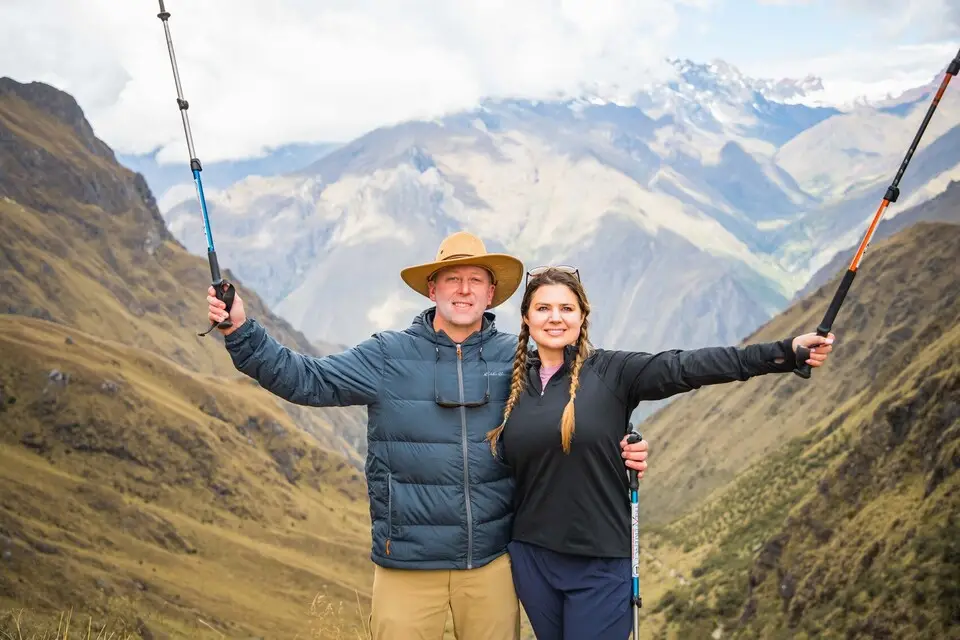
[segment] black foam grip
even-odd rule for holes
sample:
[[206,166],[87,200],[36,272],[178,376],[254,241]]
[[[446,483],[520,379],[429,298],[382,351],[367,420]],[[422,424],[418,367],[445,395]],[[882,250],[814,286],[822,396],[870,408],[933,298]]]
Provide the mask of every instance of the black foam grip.
[[235,287],[230,283],[224,280],[213,284],[217,299],[224,302],[228,317],[225,321],[218,323],[214,322],[206,331],[198,334],[200,336],[205,336],[211,332],[214,328],[227,329],[233,326],[229,316],[235,296]]
[[[631,489],[638,489],[638,471],[631,468],[627,468],[629,483]],[[632,429],[632,423],[630,426],[630,432],[627,438],[627,444],[633,444],[642,440],[642,435]]]
[[820,325],[817,330],[818,335],[825,338],[829,333],[838,314],[846,296],[856,276],[857,271],[847,270],[842,280]]
[[796,367],[793,372],[800,377],[806,379],[810,379],[812,372],[812,367],[805,362],[809,358],[810,352],[808,348],[799,345],[796,351]]
[[[816,332],[821,338],[826,338],[829,334],[847,294],[856,276],[856,271],[848,269],[841,281],[827,310]],[[812,367],[804,361],[809,357],[809,351],[802,347],[797,349],[797,365],[793,372],[804,379],[810,379],[812,372]],[[800,349],[804,349],[803,354]]]
[[215,286],[216,296],[220,300],[224,302],[226,311],[228,315],[227,319],[219,323],[219,328],[226,329],[233,326],[229,316],[235,296],[235,288],[230,282],[222,281]]

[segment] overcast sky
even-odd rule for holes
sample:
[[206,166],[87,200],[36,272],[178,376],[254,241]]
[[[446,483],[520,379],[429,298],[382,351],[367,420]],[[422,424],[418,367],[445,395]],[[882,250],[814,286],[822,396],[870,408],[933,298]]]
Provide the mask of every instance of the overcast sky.
[[[874,97],[931,81],[960,47],[960,0],[512,0],[165,0],[198,154],[206,161],[254,156],[264,147],[293,142],[346,141],[376,126],[468,107],[484,96],[546,97],[592,83],[637,87],[656,76],[663,57],[688,57],[701,62],[720,57],[756,77],[822,75],[830,95],[842,101],[864,94]],[[100,137],[120,153],[141,153],[163,145],[162,159],[180,163],[185,149],[158,3],[147,0],[0,0],[0,74],[24,82],[42,80],[74,94]]]

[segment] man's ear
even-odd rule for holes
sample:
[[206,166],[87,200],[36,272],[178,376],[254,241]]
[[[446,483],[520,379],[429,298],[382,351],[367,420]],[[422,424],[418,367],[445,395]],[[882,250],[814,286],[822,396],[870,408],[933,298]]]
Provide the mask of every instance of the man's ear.
[[434,281],[428,281],[428,296],[431,301],[436,302],[436,286]]

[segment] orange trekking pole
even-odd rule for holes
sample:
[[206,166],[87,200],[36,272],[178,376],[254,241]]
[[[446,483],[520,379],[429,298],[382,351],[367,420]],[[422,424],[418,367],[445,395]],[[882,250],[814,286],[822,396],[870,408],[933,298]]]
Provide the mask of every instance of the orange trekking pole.
[[[883,214],[889,204],[897,201],[899,194],[899,183],[951,79],[960,72],[960,50],[949,65],[940,86],[929,107],[918,131],[904,158],[894,179],[889,187],[839,286],[816,332],[819,336],[824,338],[828,336],[842,304],[856,275],[861,260]],[[806,379],[810,378],[812,367],[805,362],[809,356],[809,349],[799,346],[797,356],[798,365],[794,371],[799,376]]]

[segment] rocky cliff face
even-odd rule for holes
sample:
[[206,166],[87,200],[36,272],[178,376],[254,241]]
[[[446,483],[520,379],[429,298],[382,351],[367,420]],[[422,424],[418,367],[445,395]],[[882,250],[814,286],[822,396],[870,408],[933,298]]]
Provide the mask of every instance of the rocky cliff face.
[[[0,209],[3,222],[0,232],[0,312],[33,316],[75,327],[101,337],[148,349],[194,370],[221,376],[237,376],[218,334],[199,339],[197,332],[206,329],[205,299],[210,273],[205,259],[189,255],[168,230],[143,177],[120,166],[107,146],[97,140],[72,97],[40,83],[24,85],[5,78],[0,85]],[[301,424],[358,464],[365,447],[364,411],[357,409],[317,410]],[[270,312],[253,290],[245,291],[249,307],[280,339],[301,352],[319,354],[318,348],[285,321]]]

